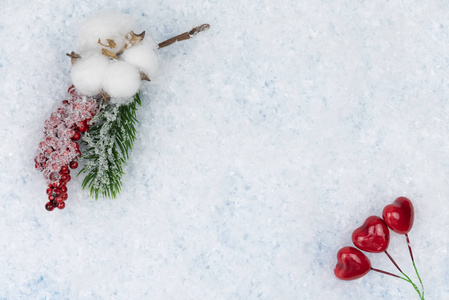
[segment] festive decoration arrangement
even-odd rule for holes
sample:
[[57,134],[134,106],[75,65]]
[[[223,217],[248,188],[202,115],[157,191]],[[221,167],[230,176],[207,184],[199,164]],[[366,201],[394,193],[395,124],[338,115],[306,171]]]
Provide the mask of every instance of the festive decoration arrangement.
[[109,12],[100,14],[90,19],[82,26],[77,40],[78,50],[67,55],[71,58],[71,78],[73,85],[68,89],[69,97],[61,103],[45,122],[43,139],[38,146],[38,152],[35,158],[35,168],[42,173],[48,184],[47,192],[48,198],[45,208],[50,212],[56,208],[63,209],[68,198],[67,184],[71,179],[71,169],[77,169],[80,158],[85,162],[79,174],[85,174],[82,187],[90,190],[90,195],[96,199],[100,196],[112,198],[116,197],[122,188],[123,165],[128,159],[137,135],[136,125],[138,121],[135,114],[141,104],[139,92],[142,81],[148,81],[156,73],[158,66],[156,50],[189,38],[209,28],[209,24],[204,24],[184,33],[157,44],[145,35],[145,31],[139,34],[134,33],[135,23],[131,15]]
[[[353,231],[352,238],[353,244],[361,250],[351,247],[344,247],[338,251],[337,256],[338,262],[334,270],[335,276],[342,280],[354,280],[363,277],[371,270],[402,279],[410,283],[417,292],[421,300],[424,300],[424,286],[417,270],[409,240],[408,233],[412,228],[414,220],[414,208],[412,203],[407,197],[399,197],[391,204],[384,207],[382,217],[374,216],[368,217],[362,226]],[[390,234],[389,229],[396,233],[405,235],[412,263],[421,287],[421,291],[416,285],[400,268],[391,256],[387,251],[390,238]],[[359,250],[376,253],[384,252],[403,276],[403,277],[381,270],[373,268],[367,256]]]

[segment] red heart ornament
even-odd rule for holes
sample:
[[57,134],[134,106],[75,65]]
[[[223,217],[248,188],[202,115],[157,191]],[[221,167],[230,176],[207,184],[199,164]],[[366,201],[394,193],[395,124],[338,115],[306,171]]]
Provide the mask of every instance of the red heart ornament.
[[409,199],[405,197],[399,197],[391,204],[384,207],[382,215],[385,222],[391,230],[399,234],[407,234],[411,229],[413,225],[414,219],[414,209],[413,205]]
[[352,240],[355,246],[360,249],[364,251],[377,253],[385,251],[388,248],[390,235],[389,234],[389,229],[385,223],[380,217],[376,216],[371,216],[366,219],[363,225],[355,230],[352,235]]
[[354,280],[364,276],[370,271],[371,267],[370,261],[362,252],[357,249],[353,247],[344,247],[338,251],[337,256],[338,262],[334,270],[334,273],[336,277],[342,280]]

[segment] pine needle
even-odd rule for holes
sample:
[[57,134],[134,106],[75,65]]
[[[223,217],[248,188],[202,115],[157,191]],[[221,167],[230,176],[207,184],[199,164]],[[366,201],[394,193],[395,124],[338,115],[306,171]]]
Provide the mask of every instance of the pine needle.
[[100,196],[107,198],[116,198],[122,189],[123,166],[126,162],[132,149],[137,136],[136,124],[138,123],[136,112],[141,103],[140,95],[137,93],[129,104],[115,105],[107,105],[91,120],[95,123],[83,138],[83,144],[87,146],[83,153],[82,157],[86,162],[78,175],[85,173],[86,175],[82,183],[82,189],[88,188],[90,192],[90,196],[96,199]]

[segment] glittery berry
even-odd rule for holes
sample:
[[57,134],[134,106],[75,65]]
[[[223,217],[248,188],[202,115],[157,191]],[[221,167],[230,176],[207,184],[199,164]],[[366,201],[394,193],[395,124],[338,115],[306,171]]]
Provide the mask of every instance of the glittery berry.
[[51,202],[47,202],[45,206],[46,210],[48,211],[52,211],[54,208],[53,204]]

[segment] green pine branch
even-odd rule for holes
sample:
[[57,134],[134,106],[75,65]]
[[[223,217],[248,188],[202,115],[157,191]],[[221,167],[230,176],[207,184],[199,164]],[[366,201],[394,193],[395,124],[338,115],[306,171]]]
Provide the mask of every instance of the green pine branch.
[[82,188],[88,188],[91,196],[97,199],[99,195],[108,198],[114,198],[120,193],[122,186],[123,166],[129,158],[129,154],[133,147],[137,132],[135,127],[138,122],[136,116],[136,112],[141,103],[138,92],[129,104],[115,105],[109,105],[102,108],[92,121],[96,124],[92,126],[87,134],[83,136],[83,143],[87,146],[83,152],[82,157],[86,162],[78,175],[84,173],[86,175],[82,183]]

